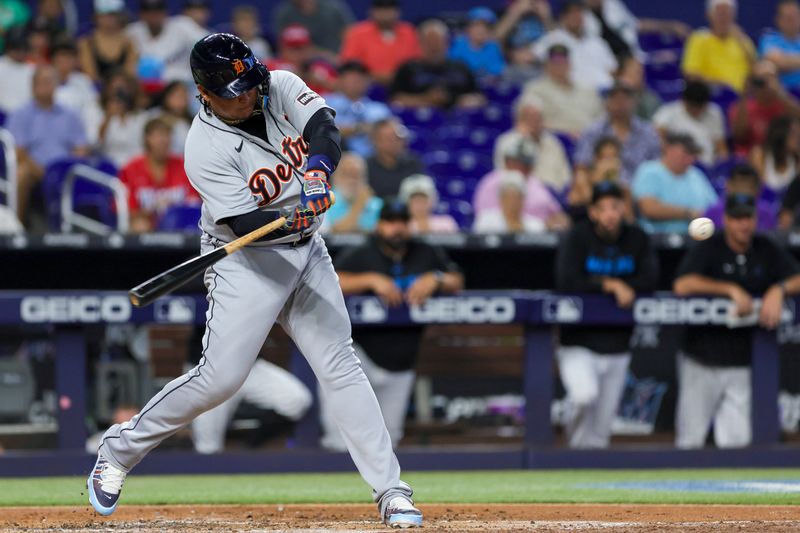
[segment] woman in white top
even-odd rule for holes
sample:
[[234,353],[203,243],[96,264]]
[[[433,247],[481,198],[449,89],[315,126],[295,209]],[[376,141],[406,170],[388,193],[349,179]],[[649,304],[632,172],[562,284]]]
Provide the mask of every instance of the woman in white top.
[[103,119],[99,129],[98,138],[100,152],[113,162],[118,168],[122,168],[132,158],[139,155],[143,150],[143,138],[144,126],[148,119],[148,114],[142,110],[142,97],[137,80],[125,74],[116,73],[107,80],[101,95],[101,103],[104,113]]
[[524,208],[526,189],[525,179],[519,171],[513,170],[504,170],[500,180],[499,192],[500,208],[482,211],[473,225],[473,232],[478,233],[540,233],[546,231],[546,225],[544,221],[525,214]]
[[787,187],[798,172],[798,161],[800,157],[800,123],[798,119],[783,115],[773,119],[769,125],[764,143],[753,148],[751,155],[752,162],[761,175],[764,185],[773,190],[780,191]]
[[415,174],[404,179],[401,183],[399,191],[399,197],[408,207],[411,217],[410,228],[413,235],[435,233],[455,233],[459,231],[458,223],[449,215],[436,215],[431,212],[438,203],[438,194],[433,179],[427,175]]

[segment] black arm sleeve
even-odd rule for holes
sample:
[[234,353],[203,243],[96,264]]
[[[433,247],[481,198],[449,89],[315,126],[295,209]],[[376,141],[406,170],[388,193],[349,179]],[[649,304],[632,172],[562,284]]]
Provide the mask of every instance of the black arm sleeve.
[[[279,211],[275,210],[261,210],[257,209],[253,211],[245,214],[223,219],[220,222],[228,225],[237,237],[243,236],[277,219],[280,215]],[[265,241],[272,240],[289,235],[293,232],[281,228],[259,239],[259,241]]]
[[331,109],[327,108],[322,108],[315,113],[308,121],[304,129],[303,134],[304,139],[309,143],[309,157],[316,155],[323,155],[330,159],[334,166],[338,166],[339,161],[341,157],[341,135],[335,123],[334,115]]

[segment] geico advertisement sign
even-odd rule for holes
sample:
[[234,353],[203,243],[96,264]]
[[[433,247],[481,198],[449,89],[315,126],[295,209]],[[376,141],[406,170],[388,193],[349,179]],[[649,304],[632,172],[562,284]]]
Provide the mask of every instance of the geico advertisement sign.
[[127,322],[131,316],[131,305],[127,297],[123,295],[95,296],[89,295],[82,296],[29,296],[22,299],[20,306],[20,313],[22,321],[29,323],[66,323],[73,322],[84,323],[107,322]]
[[444,297],[432,298],[419,306],[412,306],[409,311],[412,322],[427,323],[506,323],[513,322],[515,315],[515,304],[513,298],[507,297]]
[[[698,298],[678,299],[640,298],[635,301],[633,312],[635,322],[639,324],[680,324],[740,326],[756,325],[761,304],[761,299],[753,299],[753,312],[746,317],[737,317],[732,301],[726,298]],[[785,307],[782,314],[782,321],[792,321],[794,317],[793,306]]]

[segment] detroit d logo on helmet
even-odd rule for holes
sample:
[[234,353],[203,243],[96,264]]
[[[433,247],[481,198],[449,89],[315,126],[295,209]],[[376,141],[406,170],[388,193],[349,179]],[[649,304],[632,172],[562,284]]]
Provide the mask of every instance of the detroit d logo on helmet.
[[232,65],[234,69],[236,74],[238,75],[244,72],[245,71],[245,67],[243,62],[241,59],[237,59],[232,62]]

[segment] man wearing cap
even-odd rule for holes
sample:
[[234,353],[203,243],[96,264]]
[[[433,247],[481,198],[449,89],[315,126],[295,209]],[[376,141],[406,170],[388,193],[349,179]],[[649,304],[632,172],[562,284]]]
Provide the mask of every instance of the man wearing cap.
[[386,104],[370,99],[366,94],[370,84],[369,72],[364,65],[356,61],[350,61],[338,66],[337,92],[326,96],[326,101],[336,112],[336,121],[348,149],[364,157],[372,156],[373,148],[369,135],[371,128],[377,121],[390,117],[392,113]]
[[524,95],[536,96],[542,103],[542,114],[545,128],[569,134],[572,138],[576,138],[602,114],[603,110],[602,102],[595,90],[574,83],[571,77],[570,50],[562,44],[554,44],[546,51],[544,76],[525,84]]
[[[410,215],[405,204],[396,200],[390,200],[384,203],[374,235],[364,245],[343,251],[336,258],[335,265],[342,291],[346,295],[374,294],[385,306],[420,305],[436,293],[451,294],[463,289],[463,277],[456,264],[451,261],[442,249],[412,239],[409,226]],[[372,326],[368,328],[354,328],[353,337],[356,353],[378,399],[393,445],[397,446],[402,436],[408,402],[415,378],[414,369],[423,329],[419,327],[390,327]],[[324,433],[321,443],[328,449],[344,450],[344,443],[324,401],[321,406],[321,417]]]
[[713,165],[715,161],[727,158],[728,152],[726,142],[725,121],[722,109],[715,103],[711,101],[711,91],[709,85],[701,81],[694,80],[686,83],[681,100],[665,104],[653,115],[653,123],[662,135],[668,131],[685,133],[691,136],[695,142],[701,149],[698,159],[705,165],[709,167]]
[[451,59],[465,63],[477,77],[499,76],[503,73],[505,66],[505,61],[500,47],[492,35],[493,28],[497,20],[495,13],[487,7],[476,7],[469,10],[467,14],[467,26],[464,35],[460,35],[454,39],[448,55]]
[[[638,293],[655,291],[658,279],[658,261],[647,234],[636,226],[624,223],[625,203],[622,189],[613,182],[603,181],[593,187],[588,219],[577,223],[563,239],[558,250],[555,269],[557,290],[575,293],[602,293],[611,295],[618,307],[631,308]],[[570,448],[606,448],[609,443],[612,425],[622,394],[631,357],[630,340],[633,328],[629,326],[561,326],[557,354],[560,376],[567,394],[568,418],[566,429]]]
[[278,53],[276,57],[267,62],[267,67],[271,70],[286,70],[294,73],[301,77],[311,89],[319,94],[325,94],[334,89],[336,78],[336,70],[331,64],[322,58],[317,56],[308,29],[295,23],[284,28],[280,35]]
[[514,120],[514,127],[497,138],[494,148],[494,167],[499,168],[505,168],[504,154],[508,152],[511,147],[522,141],[530,142],[535,152],[535,165],[532,171],[545,185],[556,191],[563,191],[571,182],[572,172],[563,145],[556,136],[545,129],[543,116],[544,112],[544,104],[535,96],[527,94],[519,97],[513,104]]
[[275,9],[272,19],[274,23],[272,30],[274,35],[278,35],[288,26],[292,24],[299,24],[308,29],[312,37],[313,45],[333,58],[338,54],[342,44],[342,38],[346,28],[354,22],[355,18],[348,4],[340,0],[283,0]]
[[477,218],[484,211],[497,210],[500,206],[500,183],[507,170],[519,172],[524,180],[524,215],[542,221],[548,229],[557,231],[566,228],[569,224],[569,220],[558,201],[541,181],[532,173],[536,163],[535,149],[531,141],[525,139],[521,139],[516,143],[503,146],[500,155],[504,163],[504,167],[497,168],[482,178],[476,188],[473,198],[473,208]]
[[340,56],[341,61],[357,60],[363,63],[378,82],[388,84],[399,66],[408,60],[420,57],[420,49],[416,31],[413,25],[400,20],[400,0],[372,0],[369,19],[352,25],[346,32]]
[[611,86],[613,82],[613,73],[617,70],[618,64],[614,55],[606,42],[599,37],[590,35],[586,32],[584,26],[585,8],[582,0],[567,0],[563,3],[559,19],[559,28],[549,32],[534,44],[534,52],[539,59],[544,61],[551,46],[555,44],[561,44],[569,48],[571,60],[571,78],[576,84],[597,90],[605,89]]
[[16,27],[9,30],[5,35],[5,53],[0,56],[0,78],[3,82],[0,86],[0,111],[7,114],[19,108],[30,101],[32,93],[32,80],[35,66],[26,62],[28,46],[27,35],[23,27]]
[[[681,448],[702,448],[711,425],[714,429],[714,440],[717,446],[723,448],[748,446],[751,441],[751,370],[753,335],[756,325],[773,330],[779,325],[785,297],[800,292],[800,266],[788,252],[768,237],[756,233],[757,222],[755,197],[744,194],[731,194],[726,199],[723,229],[707,240],[698,243],[687,251],[678,269],[672,290],[679,296],[716,296],[731,299],[731,323],[727,326],[712,325],[692,326],[687,328],[678,357],[678,399],[676,415],[676,445]],[[756,298],[763,295],[759,308]]]
[[407,205],[411,217],[410,224],[410,230],[412,235],[439,233],[455,233],[459,232],[459,226],[453,217],[447,214],[433,214],[433,210],[438,206],[439,196],[433,178],[423,174],[415,174],[404,179],[400,186],[399,197]]
[[[725,193],[718,202],[707,209],[703,216],[711,219],[717,227],[722,227],[727,196],[738,194],[756,197],[757,230],[762,231],[771,231],[777,227],[777,214],[773,203],[761,197],[762,181],[756,169],[748,163],[740,163],[732,169],[725,183]],[[784,206],[791,190],[791,186],[784,199]],[[781,228],[788,230],[788,226]],[[780,215],[783,219],[783,210]]]
[[192,84],[192,76],[186,60],[194,44],[206,35],[207,31],[190,18],[184,15],[169,16],[166,0],[139,0],[139,20],[128,25],[126,31],[139,52],[141,69],[144,64],[158,74],[157,81],[165,83],[173,81],[183,81]]
[[662,146],[657,132],[653,126],[635,116],[635,92],[633,88],[618,81],[605,94],[605,103],[606,115],[596,120],[584,131],[575,148],[574,159],[577,173],[587,172],[592,163],[594,147],[602,137],[615,137],[622,146],[622,170],[621,177],[624,183],[630,183],[639,166],[646,161],[658,158]]
[[717,202],[717,194],[703,173],[693,165],[700,150],[689,135],[678,133],[667,133],[664,138],[664,145],[662,158],[642,164],[637,171],[632,186],[632,193],[640,213],[640,223],[645,230],[651,233],[687,233],[689,221],[702,215],[708,207]]
[[393,79],[389,90],[392,103],[406,107],[434,107],[438,108],[461,107],[476,107],[486,103],[486,99],[480,91],[475,77],[466,64],[448,58],[449,31],[445,23],[439,20],[432,19],[421,24],[419,28],[421,51],[421,57],[407,61],[401,65]]
[[747,77],[756,58],[755,46],[750,39],[736,23],[737,7],[737,0],[707,0],[707,15],[710,28],[697,30],[691,34],[686,44],[682,61],[682,70],[687,78],[699,79],[711,83],[721,83],[741,92],[744,88]]

